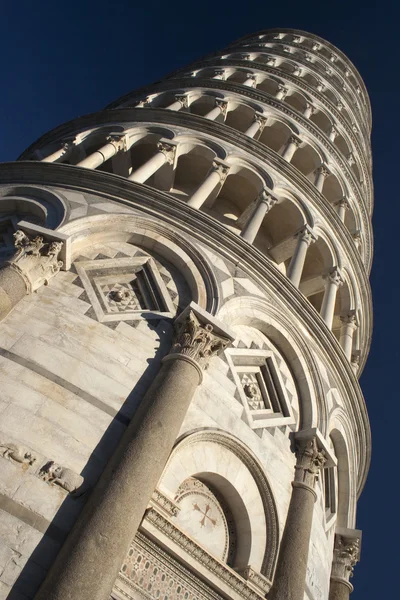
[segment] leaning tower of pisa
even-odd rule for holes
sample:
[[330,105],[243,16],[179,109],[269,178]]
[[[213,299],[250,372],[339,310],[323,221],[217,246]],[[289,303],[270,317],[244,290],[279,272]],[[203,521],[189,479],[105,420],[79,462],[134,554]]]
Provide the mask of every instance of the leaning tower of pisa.
[[0,575],[0,600],[83,600],[347,600],[352,589],[350,579],[361,550],[361,533],[356,527],[356,502],[364,486],[370,459],[370,432],[365,404],[358,382],[369,350],[372,314],[368,277],[372,254],[371,111],[364,83],[350,61],[329,42],[302,31],[275,29],[249,35],[158,82],[120,98],[104,110],[75,119],[43,135],[14,162],[0,165]]

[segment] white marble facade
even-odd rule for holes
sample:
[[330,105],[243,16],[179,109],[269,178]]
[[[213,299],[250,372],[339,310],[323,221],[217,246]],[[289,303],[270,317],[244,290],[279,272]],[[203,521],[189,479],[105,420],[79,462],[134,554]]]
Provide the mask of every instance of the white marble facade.
[[171,346],[173,320],[192,301],[232,329],[236,340],[209,365],[191,403],[175,445],[115,583],[112,599],[267,598],[273,581],[289,506],[296,462],[294,436],[314,431],[328,459],[317,483],[303,599],[328,600],[335,540],[344,531],[356,538],[356,504],[367,475],[370,457],[370,434],[367,414],[358,379],[368,354],[371,331],[371,308],[368,276],[371,259],[371,211],[370,112],[368,96],[358,72],[341,52],[316,36],[291,30],[270,30],[247,37],[152,86],[130,94],[95,116],[82,117],[49,133],[32,145],[17,162],[0,166],[0,258],[4,264],[13,256],[13,233],[18,230],[62,242],[62,268],[44,285],[18,302],[0,325],[0,599],[32,600],[54,558]]

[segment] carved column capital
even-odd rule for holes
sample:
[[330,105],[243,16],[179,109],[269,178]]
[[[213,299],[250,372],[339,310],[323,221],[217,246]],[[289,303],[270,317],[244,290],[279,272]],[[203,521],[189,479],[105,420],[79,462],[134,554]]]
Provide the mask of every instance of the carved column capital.
[[323,279],[328,283],[330,283],[337,286],[337,287],[341,286],[344,282],[343,278],[340,271],[338,267],[333,267],[330,271],[323,276]]
[[126,135],[119,135],[117,134],[113,135],[114,134],[107,136],[106,140],[114,146],[117,152],[123,151],[127,151],[127,139]]
[[29,237],[23,231],[19,230],[14,233],[14,244],[16,251],[13,257],[8,260],[6,264],[19,273],[24,281],[26,287],[27,293],[31,293],[35,291],[43,285],[47,285],[50,279],[59,272],[64,263],[57,259],[63,246],[63,242],[46,242],[42,236],[37,236],[33,238]]
[[317,51],[320,49],[321,45],[318,43],[313,43],[312,48],[313,51]]
[[337,110],[340,111],[342,110],[344,106],[342,102],[340,101],[338,101],[336,105]]
[[267,206],[267,213],[278,201],[278,199],[272,195],[270,191],[265,188],[260,192],[259,197],[259,202],[261,202]]
[[307,245],[308,246],[316,241],[317,241],[318,237],[311,228],[307,225],[305,225],[295,234],[295,238],[296,237],[302,241],[304,241]]
[[176,150],[176,144],[168,142],[169,141],[160,140],[157,144],[158,151],[164,154],[168,163],[172,165],[174,161]]
[[217,98],[215,101],[215,105],[220,109],[221,113],[221,114],[226,115],[228,105],[228,101],[226,100]]
[[293,70],[293,75],[296,76],[301,76],[302,72],[302,69],[299,67],[295,67],[294,72]]
[[148,96],[141,100],[140,100],[136,106],[136,107],[140,107],[140,108],[149,106],[149,98]]
[[272,57],[268,57],[266,63],[269,66],[273,66],[271,67],[275,66],[276,62],[276,58]]
[[254,116],[254,122],[256,122],[260,124],[260,126],[258,131],[260,134],[263,130],[265,126],[267,121],[267,117],[261,113],[257,113],[257,111]]
[[310,115],[314,114],[316,112],[316,108],[310,102],[306,102],[305,109],[305,111],[308,111]]
[[321,165],[317,170],[317,174],[322,176],[325,178],[329,176],[330,175],[330,171],[328,169],[325,165]]
[[347,210],[350,208],[349,202],[348,201],[346,197],[342,197],[334,203],[334,205],[344,209]]
[[359,560],[360,554],[361,532],[357,530],[344,530],[344,532],[340,531],[335,534],[333,557],[332,564],[331,579],[342,582],[350,587],[351,592],[353,588],[349,582],[349,580],[353,575],[354,567]]
[[218,173],[220,177],[221,182],[224,182],[229,172],[229,165],[219,161],[218,159],[217,159],[213,161],[213,171]]
[[319,471],[324,468],[327,458],[324,450],[321,450],[318,446],[316,436],[309,439],[296,439],[296,454],[297,460],[295,468],[295,475],[294,484],[299,483],[308,486],[313,490],[315,483],[318,479]]
[[332,126],[329,130],[329,136],[331,137],[331,141],[335,141],[334,140],[337,136],[339,133],[336,127]]
[[289,91],[287,87],[284,87],[286,86],[282,84],[278,84],[277,89],[277,91],[281,93],[282,94],[282,98],[280,99],[284,99]]
[[186,94],[176,94],[175,97],[176,101],[180,102],[182,106],[182,108],[188,108],[188,95]]
[[347,313],[341,316],[340,319],[343,325],[349,326],[355,329],[358,327],[358,322],[355,310],[352,310]]
[[291,144],[293,144],[298,148],[301,146],[302,142],[302,141],[299,137],[295,135],[291,135],[289,138],[288,142]]
[[173,343],[170,352],[165,359],[180,358],[194,362],[202,377],[202,371],[208,367],[209,362],[212,357],[217,355],[228,347],[234,337],[224,334],[224,331],[213,323],[204,321],[198,313],[189,306],[180,316],[175,322]]
[[253,81],[253,85],[254,87],[257,81],[257,75],[256,75],[253,73],[246,73],[246,80],[251,80]]
[[305,60],[309,62],[312,62],[313,58],[311,54],[307,53],[304,56]]

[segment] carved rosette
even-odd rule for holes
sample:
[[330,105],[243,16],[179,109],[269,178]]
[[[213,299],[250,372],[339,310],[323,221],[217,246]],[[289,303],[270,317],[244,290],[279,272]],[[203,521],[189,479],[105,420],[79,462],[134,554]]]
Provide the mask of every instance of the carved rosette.
[[345,537],[336,533],[333,556],[331,576],[332,579],[341,581],[349,585],[349,579],[353,576],[354,566],[359,561],[360,549],[360,542],[359,538]]
[[313,489],[318,478],[319,472],[324,466],[326,462],[325,452],[318,448],[316,437],[308,440],[298,440],[296,443],[296,450],[297,462],[295,468],[295,482],[301,483],[308,486]]
[[63,242],[46,242],[40,235],[33,238],[28,237],[23,231],[19,230],[14,235],[14,244],[16,251],[14,255],[7,263],[12,269],[16,270],[23,279],[25,283],[28,294],[34,292],[43,285],[47,285],[50,279],[59,272],[64,263],[57,258],[63,246]]
[[175,324],[175,332],[170,354],[181,355],[193,360],[202,370],[206,369],[211,358],[217,355],[229,346],[230,340],[216,333],[213,327],[210,323],[205,324],[201,323],[193,311],[189,311],[186,316]]

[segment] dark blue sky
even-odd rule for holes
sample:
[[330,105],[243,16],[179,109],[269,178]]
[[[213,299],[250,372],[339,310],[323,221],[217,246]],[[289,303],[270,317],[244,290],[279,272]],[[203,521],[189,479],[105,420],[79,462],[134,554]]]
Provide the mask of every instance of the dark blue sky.
[[400,420],[397,373],[399,356],[398,346],[399,274],[395,264],[400,236],[400,200],[397,188],[399,131],[398,120],[400,54],[399,49],[399,9],[393,0],[377,2],[355,0],[264,2],[189,0],[117,1],[112,2],[84,0],[67,2],[15,0],[0,7],[0,45],[2,90],[0,96],[0,161],[13,160],[40,135],[61,123],[80,115],[98,110],[117,97],[135,88],[160,78],[169,72],[248,33],[270,27],[290,27],[304,29],[326,38],[347,54],[362,74],[371,98],[373,114],[373,150],[375,193],[374,231],[375,235],[375,259],[371,278],[374,302],[374,336],[369,360],[361,380],[369,412],[373,435],[373,457],[369,480],[359,503],[358,526],[364,533],[362,559],[356,570],[352,600],[371,600],[395,598],[398,585],[400,527],[397,516],[399,500],[399,434],[396,428]]

